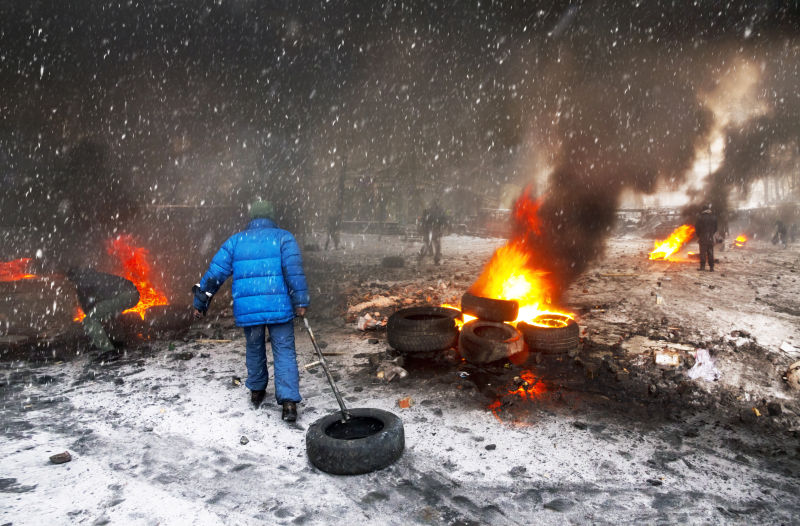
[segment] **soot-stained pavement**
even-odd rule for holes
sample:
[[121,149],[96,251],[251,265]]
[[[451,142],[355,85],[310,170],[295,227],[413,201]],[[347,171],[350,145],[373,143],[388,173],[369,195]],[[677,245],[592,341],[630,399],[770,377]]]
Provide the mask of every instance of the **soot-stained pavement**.
[[[211,307],[218,313],[196,324],[184,338],[131,343],[124,352],[101,355],[52,350],[33,361],[16,356],[3,362],[0,488],[0,524],[327,524],[333,522],[399,524],[652,523],[792,523],[799,507],[797,397],[784,386],[779,373],[792,359],[777,348],[782,341],[798,341],[796,316],[791,313],[797,252],[768,249],[723,254],[718,276],[698,275],[692,267],[647,262],[640,253],[648,243],[638,239],[612,239],[609,254],[574,285],[565,301],[579,314],[583,340],[577,352],[556,356],[529,356],[526,362],[477,367],[465,364],[451,353],[404,361],[408,376],[387,382],[376,377],[376,363],[393,358],[382,332],[358,332],[352,319],[363,311],[387,314],[408,300],[435,303],[456,300],[499,241],[455,236],[445,238],[443,266],[409,264],[392,270],[379,265],[388,247],[369,236],[346,236],[344,250],[306,253],[308,273],[319,300],[309,315],[350,406],[386,408],[403,418],[407,451],[396,464],[376,473],[350,477],[328,476],[309,465],[303,437],[308,424],[337,408],[320,368],[303,366],[317,360],[301,327],[296,328],[303,400],[296,425],[283,423],[274,399],[257,410],[251,409],[244,381],[244,342],[222,301]],[[709,348],[722,375],[717,383],[687,379],[687,365],[661,368],[653,364],[654,348]],[[788,288],[745,291],[767,280],[780,278]],[[55,466],[47,458],[68,449],[73,461]],[[410,242],[390,254],[411,255],[418,245]],[[751,307],[757,322],[730,313]],[[710,305],[718,315],[714,324],[704,319]],[[398,399],[412,398],[410,408],[398,408]],[[533,376],[538,387],[522,383]]]

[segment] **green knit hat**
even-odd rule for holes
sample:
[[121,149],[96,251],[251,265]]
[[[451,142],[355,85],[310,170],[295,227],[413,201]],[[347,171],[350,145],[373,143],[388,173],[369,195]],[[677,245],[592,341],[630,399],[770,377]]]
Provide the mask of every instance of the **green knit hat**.
[[249,211],[250,219],[263,218],[272,218],[274,214],[274,209],[273,204],[269,201],[265,201],[259,199],[251,204]]

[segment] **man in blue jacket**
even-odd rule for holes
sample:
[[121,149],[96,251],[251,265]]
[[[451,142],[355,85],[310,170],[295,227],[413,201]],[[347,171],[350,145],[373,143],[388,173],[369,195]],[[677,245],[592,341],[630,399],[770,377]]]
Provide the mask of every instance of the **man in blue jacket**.
[[265,339],[265,331],[269,331],[273,354],[276,400],[283,407],[282,418],[293,423],[297,417],[296,404],[301,401],[299,390],[299,376],[296,358],[293,321],[295,316],[303,317],[310,302],[299,246],[292,234],[285,230],[279,229],[271,218],[274,214],[272,204],[267,201],[256,201],[250,208],[251,220],[247,229],[230,237],[213,258],[208,269],[199,283],[193,287],[195,318],[207,312],[210,300],[229,276],[233,276],[232,289],[234,314],[237,326],[243,327],[246,340],[246,366],[249,373],[245,385],[251,392],[251,402],[257,408],[264,399],[268,378]]

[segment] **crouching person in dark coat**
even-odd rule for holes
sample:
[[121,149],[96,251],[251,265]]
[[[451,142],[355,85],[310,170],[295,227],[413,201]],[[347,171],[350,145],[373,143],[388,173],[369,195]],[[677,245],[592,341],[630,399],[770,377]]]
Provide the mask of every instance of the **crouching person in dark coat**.
[[85,333],[89,339],[92,347],[102,351],[114,350],[114,347],[103,327],[101,322],[105,321],[136,305],[139,301],[139,293],[134,284],[125,278],[110,274],[98,272],[90,268],[71,268],[66,272],[66,276],[75,286],[77,293],[78,299],[85,316],[82,322]]
[[706,262],[708,260],[709,269],[712,273],[714,270],[714,250],[715,236],[718,227],[716,216],[713,214],[710,203],[700,214],[697,219],[695,226],[695,232],[699,242],[700,258],[700,263],[699,270],[704,271]]
[[309,303],[308,289],[298,245],[292,234],[279,228],[271,218],[274,214],[272,204],[266,201],[257,201],[250,208],[251,220],[247,229],[230,237],[213,258],[207,271],[194,289],[194,305],[196,317],[206,313],[211,299],[228,277],[232,276],[233,311],[237,326],[243,327],[246,340],[246,364],[248,372],[246,386],[251,392],[251,402],[257,408],[264,399],[268,380],[265,333],[269,332],[274,362],[275,394],[278,403],[282,405],[282,419],[293,422],[297,419],[296,404],[302,400],[299,391],[299,375],[296,358],[293,320],[295,316],[304,316]]

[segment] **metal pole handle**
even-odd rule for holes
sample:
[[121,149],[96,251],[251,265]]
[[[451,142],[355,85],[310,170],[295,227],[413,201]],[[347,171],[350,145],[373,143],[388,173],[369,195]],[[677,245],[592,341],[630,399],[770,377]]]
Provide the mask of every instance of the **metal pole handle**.
[[342,416],[342,423],[345,423],[349,419],[350,415],[346,407],[343,399],[337,387],[328,367],[324,356],[315,339],[306,317],[302,315],[303,322],[311,340],[313,346],[319,358],[319,361],[322,366],[334,394],[339,405]]

